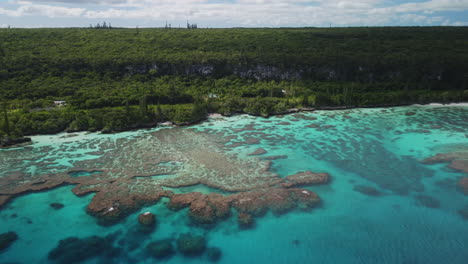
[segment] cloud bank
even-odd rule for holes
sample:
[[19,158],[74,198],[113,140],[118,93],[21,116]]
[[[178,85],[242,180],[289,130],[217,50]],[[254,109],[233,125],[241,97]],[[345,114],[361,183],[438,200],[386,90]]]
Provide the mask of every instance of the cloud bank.
[[[226,1],[218,0],[38,0],[32,1],[11,0],[0,2],[0,17],[25,17],[32,16],[47,19],[62,18],[79,19],[83,21],[113,20],[128,21],[128,27],[140,22],[182,21],[188,20],[212,27],[235,26],[255,27],[260,26],[327,26],[331,24],[335,26],[363,26],[396,25],[468,25],[468,19],[463,21],[463,14],[468,18],[468,0],[435,0],[419,2],[414,2],[390,0],[358,0],[354,1],[344,0],[233,0]],[[451,15],[455,14],[462,18],[457,18]]]

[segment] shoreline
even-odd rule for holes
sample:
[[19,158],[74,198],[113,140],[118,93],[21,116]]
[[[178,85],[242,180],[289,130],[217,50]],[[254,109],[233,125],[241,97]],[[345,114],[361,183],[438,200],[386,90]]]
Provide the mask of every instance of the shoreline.
[[32,140],[34,137],[41,136],[50,136],[62,134],[67,135],[77,133],[87,133],[110,134],[109,135],[145,129],[153,129],[159,127],[185,127],[195,125],[208,120],[211,116],[222,117],[229,117],[246,114],[247,115],[267,118],[275,116],[280,116],[303,112],[326,111],[332,111],[356,109],[392,108],[399,107],[412,107],[410,106],[419,107],[468,107],[468,102],[462,102],[460,103],[453,103],[445,104],[439,103],[417,104],[406,104],[391,105],[368,106],[361,107],[353,106],[330,106],[318,107],[296,108],[292,108],[282,112],[271,113],[265,116],[242,112],[233,113],[232,115],[224,115],[220,113],[209,113],[204,119],[193,122],[189,122],[178,124],[169,121],[158,123],[154,126],[148,126],[148,124],[144,124],[141,126],[134,127],[128,130],[116,131],[108,133],[104,133],[100,131],[75,131],[71,132],[63,131],[51,134],[37,134],[24,136],[19,144],[0,145],[0,149],[10,149],[24,146],[34,144]]

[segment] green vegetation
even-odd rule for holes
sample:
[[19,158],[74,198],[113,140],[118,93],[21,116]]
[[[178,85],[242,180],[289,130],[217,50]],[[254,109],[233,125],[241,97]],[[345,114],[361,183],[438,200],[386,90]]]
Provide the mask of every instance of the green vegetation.
[[[0,136],[10,134],[14,137],[30,134],[88,130],[109,132],[154,125],[158,122],[171,121],[178,123],[190,123],[203,119],[209,111],[227,114],[243,112],[258,115],[267,115],[298,107],[363,106],[394,105],[416,103],[468,101],[468,27],[445,27],[409,28],[398,28],[268,29],[139,29],[95,28],[57,29],[0,29],[0,100],[3,104],[0,122]],[[65,106],[57,107],[53,101],[67,101]]]

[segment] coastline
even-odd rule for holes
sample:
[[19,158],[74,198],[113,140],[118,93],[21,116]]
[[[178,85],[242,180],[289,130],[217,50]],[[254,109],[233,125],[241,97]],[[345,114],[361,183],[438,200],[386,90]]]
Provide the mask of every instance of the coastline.
[[127,130],[107,132],[103,133],[102,131],[72,131],[74,132],[61,131],[57,133],[45,134],[38,134],[28,135],[22,138],[21,140],[15,139],[19,143],[8,144],[6,145],[0,144],[0,149],[7,149],[21,147],[25,145],[34,144],[32,139],[37,136],[42,136],[64,134],[68,135],[76,133],[88,133],[111,134],[116,134],[144,129],[153,129],[159,127],[185,127],[195,125],[205,121],[213,116],[218,117],[230,117],[244,114],[266,118],[292,114],[303,112],[326,111],[332,111],[356,109],[390,108],[401,107],[412,107],[410,106],[419,107],[468,107],[468,102],[463,102],[459,103],[455,103],[443,104],[439,103],[417,104],[393,104],[373,106],[335,106],[311,107],[286,109],[286,111],[270,113],[266,116],[243,112],[238,112],[228,115],[224,115],[220,113],[210,113],[203,119],[192,122],[176,123],[168,121],[154,124],[150,127],[147,123],[140,126],[133,127]]

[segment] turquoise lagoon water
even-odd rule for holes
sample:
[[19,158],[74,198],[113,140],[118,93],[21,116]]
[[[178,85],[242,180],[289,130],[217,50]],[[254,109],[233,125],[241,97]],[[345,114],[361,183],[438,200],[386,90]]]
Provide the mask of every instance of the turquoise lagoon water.
[[[322,198],[323,204],[310,212],[295,212],[280,216],[269,214],[257,220],[255,228],[241,231],[234,216],[209,229],[191,225],[185,211],[173,212],[165,207],[166,198],[155,205],[143,208],[112,227],[102,227],[84,210],[94,194],[78,198],[71,192],[72,186],[61,187],[45,192],[28,194],[15,198],[0,211],[0,232],[15,231],[20,237],[11,247],[0,253],[0,263],[49,263],[47,255],[60,240],[71,236],[82,237],[118,234],[116,245],[122,247],[120,256],[111,260],[101,258],[91,259],[86,263],[209,263],[206,256],[189,258],[179,255],[163,260],[155,260],[145,255],[142,248],[152,240],[174,237],[187,232],[204,235],[210,247],[219,247],[223,254],[218,263],[458,263],[468,263],[468,223],[456,211],[468,205],[468,197],[457,191],[456,181],[467,174],[449,169],[446,164],[428,165],[419,162],[438,153],[468,148],[468,106],[436,106],[432,105],[381,109],[358,109],[338,111],[319,111],[266,119],[243,115],[227,118],[217,118],[189,128],[180,128],[218,135],[223,132],[225,136],[238,135],[231,143],[241,142],[253,137],[259,139],[256,144],[244,144],[225,150],[231,153],[237,153],[244,158],[260,147],[268,152],[260,157],[284,156],[273,161],[272,170],[283,176],[306,170],[329,173],[333,180],[327,185],[307,187]],[[21,148],[1,151],[0,155],[28,158],[13,165],[1,165],[4,171],[24,170],[30,173],[39,173],[31,162],[45,160],[54,163],[50,170],[58,170],[72,167],[74,161],[92,159],[99,155],[98,151],[106,151],[120,138],[138,138],[158,130],[154,129],[107,135],[84,133],[68,136],[64,134],[33,137],[34,145]],[[151,211],[157,214],[159,225],[153,233],[143,235],[137,232],[136,216],[143,211]],[[220,191],[201,185],[173,190],[178,193],[198,191],[205,193]],[[375,187],[383,195],[371,196],[355,191],[354,186]],[[436,208],[426,206],[419,199],[420,195],[438,201]],[[49,204],[59,202],[65,205],[63,209],[55,210]]]

